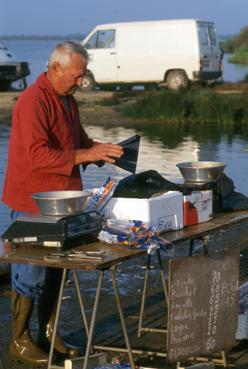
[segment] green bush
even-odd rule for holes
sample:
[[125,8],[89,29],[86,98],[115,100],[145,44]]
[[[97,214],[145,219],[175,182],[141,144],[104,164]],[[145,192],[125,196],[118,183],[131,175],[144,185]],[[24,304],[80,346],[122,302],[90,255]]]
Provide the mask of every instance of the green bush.
[[226,54],[227,53],[233,53],[235,48],[235,46],[234,39],[228,38],[230,39],[223,40],[225,41],[220,42],[220,46]]
[[237,49],[236,49],[232,56],[229,58],[229,62],[234,63],[247,64],[248,62],[248,47],[241,47]]

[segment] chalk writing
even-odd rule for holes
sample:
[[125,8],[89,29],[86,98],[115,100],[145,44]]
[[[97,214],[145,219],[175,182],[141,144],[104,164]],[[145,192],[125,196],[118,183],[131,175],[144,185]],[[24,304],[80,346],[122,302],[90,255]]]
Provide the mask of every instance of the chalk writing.
[[172,259],[169,263],[169,298],[168,321],[168,335],[167,339],[168,357],[170,361],[175,361],[194,356],[207,354],[230,347],[234,342],[237,320],[238,283],[239,279],[239,253],[235,251],[223,254],[216,254],[215,257],[199,256]]

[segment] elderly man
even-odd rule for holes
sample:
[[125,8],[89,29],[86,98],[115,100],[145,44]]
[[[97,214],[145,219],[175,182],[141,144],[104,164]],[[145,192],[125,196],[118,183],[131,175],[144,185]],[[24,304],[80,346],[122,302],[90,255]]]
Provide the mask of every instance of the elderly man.
[[[51,53],[49,60],[47,73],[40,75],[35,83],[25,90],[20,96],[13,111],[11,137],[10,135],[8,162],[3,192],[3,202],[11,208],[13,217],[20,212],[38,213],[38,209],[31,195],[36,192],[59,190],[78,190],[82,189],[79,165],[97,162],[105,162],[112,163],[123,154],[122,147],[109,143],[102,143],[91,140],[81,126],[77,104],[73,96],[77,89],[82,83],[87,64],[87,52],[78,44],[71,42],[66,42],[56,46]],[[19,359],[33,363],[47,363],[50,344],[53,327],[57,296],[61,279],[61,270],[30,265],[14,264],[12,268],[12,285],[13,289],[12,298],[13,338],[10,347],[10,353]],[[32,340],[29,329],[29,320],[32,312],[34,300],[38,296],[39,331],[37,344]],[[58,334],[55,343],[55,350],[59,353],[74,356],[79,355],[79,350],[65,344]]]

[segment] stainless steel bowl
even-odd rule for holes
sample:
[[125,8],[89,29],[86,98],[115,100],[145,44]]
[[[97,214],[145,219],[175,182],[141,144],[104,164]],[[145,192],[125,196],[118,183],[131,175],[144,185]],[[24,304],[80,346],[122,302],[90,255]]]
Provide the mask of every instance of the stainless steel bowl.
[[218,181],[222,174],[226,165],[225,164],[221,162],[207,161],[198,161],[196,162],[185,162],[177,164],[177,166],[179,169],[183,177],[186,182],[199,183],[215,182]]
[[89,191],[52,191],[50,192],[45,192],[35,193],[31,196],[36,202],[36,203],[39,208],[42,215],[49,215],[53,216],[68,215],[72,214],[76,212],[83,211],[86,207],[88,203],[89,199],[92,195]]

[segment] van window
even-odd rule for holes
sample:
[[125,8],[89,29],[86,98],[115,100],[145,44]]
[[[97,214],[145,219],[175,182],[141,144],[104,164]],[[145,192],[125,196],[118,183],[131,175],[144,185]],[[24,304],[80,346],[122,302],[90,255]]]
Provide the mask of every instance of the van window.
[[95,49],[110,48],[114,48],[115,46],[115,30],[111,30],[113,29],[109,30],[99,30],[94,33],[90,38],[87,43],[86,46],[87,49]]
[[208,38],[207,29],[204,25],[200,25],[198,28],[199,38],[202,46],[203,45],[208,45]]
[[0,42],[0,49],[7,50],[7,48],[3,42],[1,40]]
[[209,39],[210,41],[211,46],[215,46],[217,42],[216,37],[216,33],[214,27],[209,25],[207,28],[208,28]]
[[86,44],[86,49],[92,49],[96,48],[97,34],[99,32],[95,32],[89,39]]

